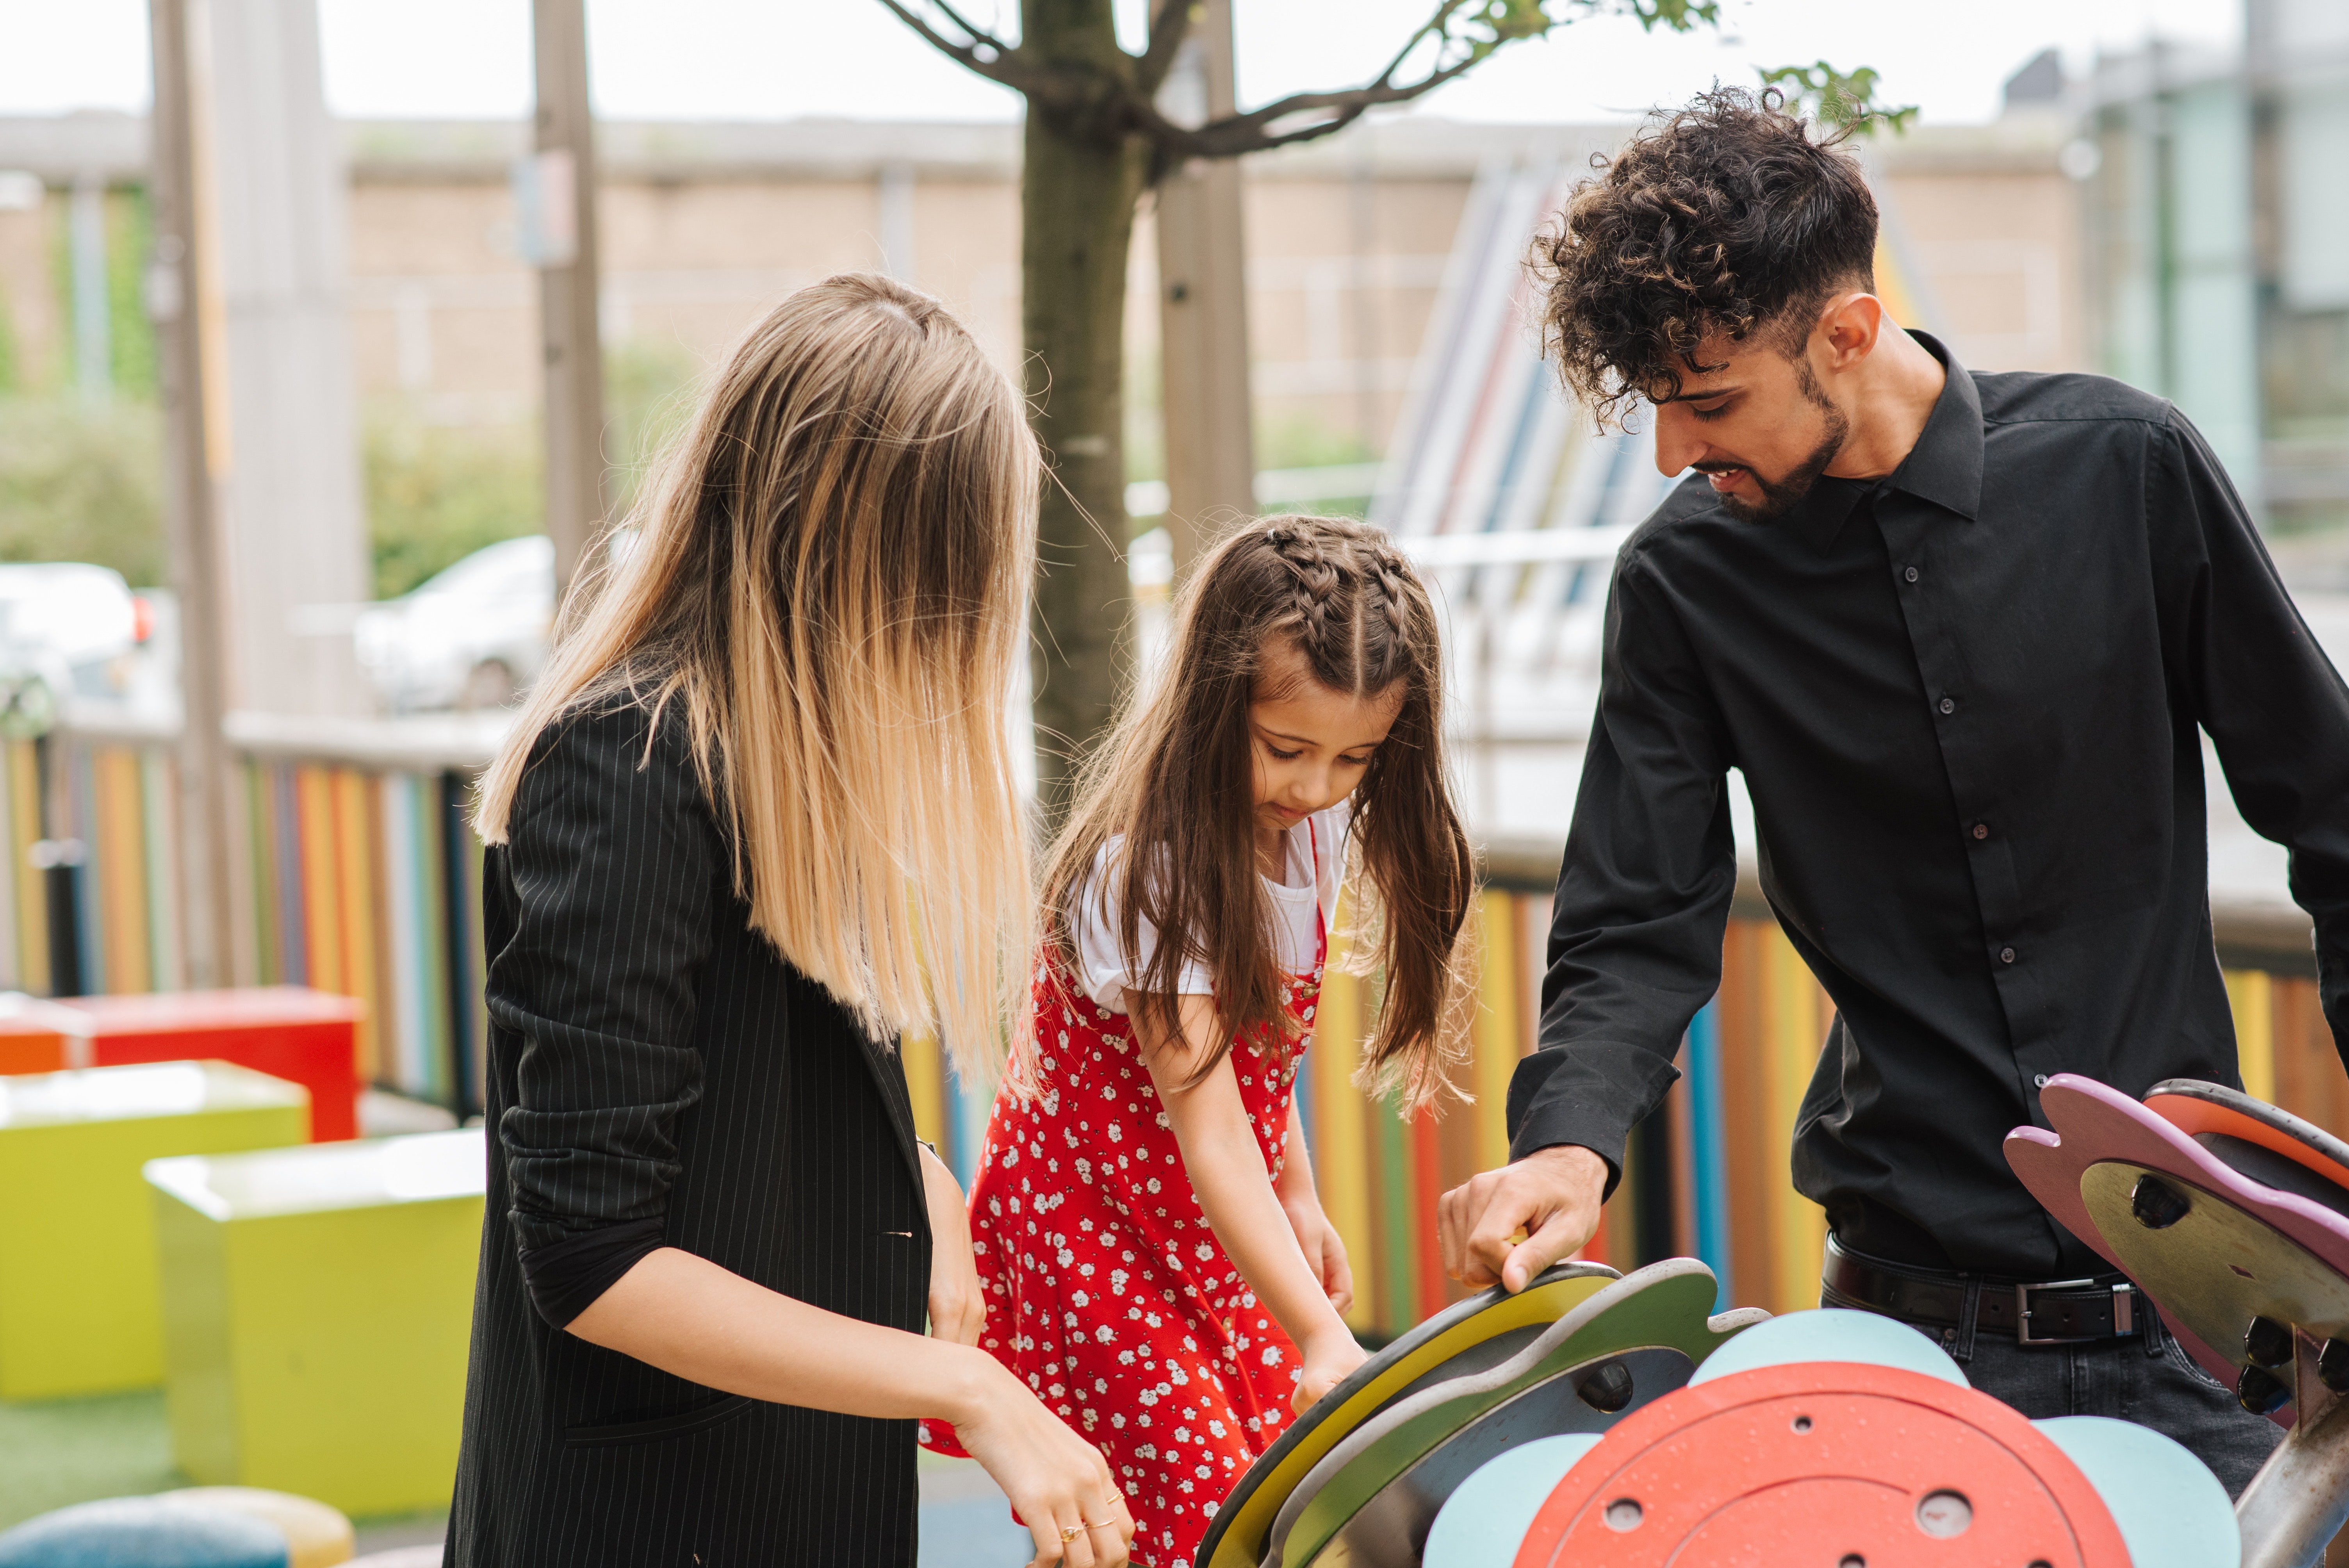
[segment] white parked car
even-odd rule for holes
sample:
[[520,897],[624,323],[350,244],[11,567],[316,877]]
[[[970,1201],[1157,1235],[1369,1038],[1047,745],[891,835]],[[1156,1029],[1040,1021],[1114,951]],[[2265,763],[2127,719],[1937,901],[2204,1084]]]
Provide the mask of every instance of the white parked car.
[[468,555],[409,593],[363,611],[353,625],[355,653],[388,710],[397,713],[451,708],[474,709],[503,706],[517,697],[539,674],[547,655],[554,606],[554,559],[552,540],[541,533],[505,541]]
[[21,738],[44,732],[53,724],[62,705],[75,698],[112,699],[123,695],[130,656],[155,629],[153,607],[130,591],[121,574],[110,568],[79,562],[0,563],[0,735]]

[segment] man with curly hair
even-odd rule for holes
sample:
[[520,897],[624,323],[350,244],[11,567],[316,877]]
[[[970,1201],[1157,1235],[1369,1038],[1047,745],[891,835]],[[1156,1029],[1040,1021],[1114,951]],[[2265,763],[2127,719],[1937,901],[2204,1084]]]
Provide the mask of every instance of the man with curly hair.
[[1515,1287],[1587,1241],[1620,1169],[1627,1130],[1661,1101],[1684,1028],[1715,989],[1736,875],[1727,771],[1741,769],[1753,802],[1764,893],[1837,1011],[1795,1126],[1792,1174],[1832,1227],[1823,1299],[1904,1318],[1948,1347],[1975,1384],[2035,1417],[2093,1412],[2144,1421],[2188,1445],[2239,1492],[2278,1434],[2187,1358],[2131,1287],[2032,1200],[2002,1159],[2003,1135],[2040,1118],[2037,1088],[2071,1070],[2137,1096],[2168,1077],[2240,1083],[2231,1017],[2209,926],[2201,734],[2209,734],[2247,820],[2291,851],[2293,895],[2313,915],[2323,1010],[2338,1038],[2349,1037],[2349,693],[2298,616],[2225,472],[2184,416],[2162,400],[2096,376],[1969,372],[1934,338],[1894,324],[1874,290],[1877,211],[1857,163],[1771,97],[1718,90],[1651,122],[1573,199],[1537,251],[1549,348],[1569,387],[1609,415],[1652,420],[1660,469],[1692,471],[1622,548],[1607,614],[1600,693],[1555,905],[1539,1045],[1516,1071],[1508,1099],[1513,1162],[1445,1195],[1439,1212],[1446,1265],[1465,1283]]

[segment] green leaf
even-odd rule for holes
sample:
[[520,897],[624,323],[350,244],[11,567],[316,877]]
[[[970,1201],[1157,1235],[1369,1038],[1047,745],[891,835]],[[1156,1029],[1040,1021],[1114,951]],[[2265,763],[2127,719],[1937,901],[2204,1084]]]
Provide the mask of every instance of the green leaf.
[[1790,102],[1810,109],[1823,124],[1871,136],[1883,126],[1904,134],[1920,112],[1916,105],[1888,107],[1876,102],[1875,94],[1879,77],[1872,67],[1862,67],[1846,74],[1823,58],[1809,66],[1796,65],[1758,69],[1763,87],[1783,92]]
[[1478,59],[1507,43],[1540,36],[1579,17],[1600,15],[1630,15],[1650,32],[1661,26],[1676,32],[1689,32],[1700,26],[1719,26],[1720,0],[1480,0],[1454,10],[1441,10],[1428,26],[1448,42],[1464,43]]

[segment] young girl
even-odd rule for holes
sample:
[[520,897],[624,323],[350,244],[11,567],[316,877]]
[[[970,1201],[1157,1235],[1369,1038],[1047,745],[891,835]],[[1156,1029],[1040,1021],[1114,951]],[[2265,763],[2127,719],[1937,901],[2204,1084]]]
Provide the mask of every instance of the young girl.
[[[1350,851],[1361,871],[1354,898],[1381,915],[1361,949],[1386,975],[1384,1006],[1364,1071],[1424,1099],[1456,1028],[1464,988],[1451,962],[1473,888],[1472,857],[1448,795],[1441,757],[1441,672],[1436,623],[1425,591],[1380,532],[1350,521],[1283,516],[1242,529],[1201,562],[1178,613],[1170,666],[1154,695],[1131,710],[1093,763],[1045,875],[1045,937],[1035,979],[1033,1082],[1007,1083],[996,1101],[969,1210],[988,1318],[980,1341],[1106,1454],[1136,1518],[1135,1563],[1185,1568],[1228,1488],[1287,1423],[1364,1359],[1341,1317],[1353,1290],[1345,1250],[1318,1202],[1291,1089],[1313,1023],[1334,908]],[[953,1449],[935,1424],[926,1439]]]

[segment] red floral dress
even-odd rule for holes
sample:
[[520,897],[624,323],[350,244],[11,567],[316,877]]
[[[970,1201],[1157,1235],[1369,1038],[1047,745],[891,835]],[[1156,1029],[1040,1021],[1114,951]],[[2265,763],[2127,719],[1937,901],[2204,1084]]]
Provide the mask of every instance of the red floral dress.
[[[1030,1101],[999,1093],[969,1201],[976,1264],[988,1299],[982,1346],[1024,1378],[1052,1410],[1102,1449],[1138,1526],[1131,1560],[1143,1568],[1189,1568],[1210,1520],[1237,1478],[1288,1423],[1303,1358],[1226,1255],[1200,1207],[1169,1123],[1133,1045],[1130,1019],[1085,997],[1061,959],[1048,951],[1033,986],[1041,1092]],[[1318,922],[1313,971],[1288,977],[1285,1006],[1301,1037],[1287,1053],[1237,1041],[1229,1058],[1269,1179],[1281,1172],[1294,1080],[1315,1013],[1327,950],[1326,924]],[[943,1452],[961,1453],[944,1423],[924,1422],[922,1441]]]

